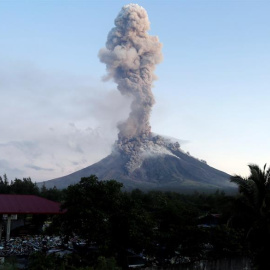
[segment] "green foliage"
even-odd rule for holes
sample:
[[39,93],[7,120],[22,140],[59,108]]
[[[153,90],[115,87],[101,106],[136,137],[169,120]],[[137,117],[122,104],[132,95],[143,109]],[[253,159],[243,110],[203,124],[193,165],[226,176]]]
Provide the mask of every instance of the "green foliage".
[[122,194],[121,190],[122,184],[119,183],[113,180],[107,181],[98,181],[97,177],[93,175],[87,178],[84,178],[77,184],[68,187],[65,193],[65,201],[63,205],[63,209],[67,209],[67,213],[63,216],[64,220],[63,229],[64,233],[70,234],[74,233],[86,239],[90,242],[95,242],[104,247],[110,244],[112,226],[110,221],[119,213],[122,198]]
[[0,194],[8,194],[10,193],[10,189],[8,179],[6,174],[4,174],[3,179],[0,175]]
[[6,261],[2,264],[0,264],[0,270],[16,270],[19,268],[16,265],[16,257],[6,257],[5,260]]
[[237,175],[232,177],[230,180],[238,185],[240,194],[235,203],[235,210],[231,220],[231,224],[236,227],[243,227],[246,231],[247,240],[249,241],[251,251],[254,255],[254,261],[258,268],[259,269],[266,269],[270,268],[270,263],[268,259],[268,255],[270,252],[270,179],[270,168],[266,169],[266,164],[262,171],[258,165],[251,164],[253,165],[249,165],[250,175],[247,179]]
[[198,217],[208,212],[224,214],[223,224],[227,222],[226,218],[229,217],[233,199],[219,191],[213,194],[200,194],[186,195],[170,192],[153,191],[146,193],[139,190],[134,190],[129,193],[121,190],[122,185],[113,180],[107,181],[99,181],[97,177],[93,175],[87,178],[83,178],[80,183],[69,187],[65,193],[65,200],[63,206],[67,211],[63,218],[63,233],[71,235],[74,233],[99,246],[99,255],[115,256],[121,266],[126,267],[127,250],[131,248],[136,254],[143,252],[149,256],[168,258],[175,256],[175,251],[180,250],[182,255],[200,258],[204,244],[211,242],[221,257],[225,250],[240,250],[241,246],[235,247],[233,242],[235,231],[224,228],[209,231],[198,227]]
[[35,252],[37,253],[32,254],[29,259],[29,264],[28,269],[31,270],[45,270],[49,269],[52,270],[63,269],[62,264],[61,262],[60,264],[60,258],[54,254],[46,256],[44,253],[40,252]]
[[211,254],[212,257],[229,256],[238,255],[242,253],[243,253],[244,239],[243,231],[232,228],[225,225],[220,225],[222,226],[218,226],[211,229],[211,232],[208,237],[209,241],[213,246],[214,248],[212,253]]
[[23,178],[23,180],[19,179],[12,180],[9,182],[7,177],[5,173],[3,177],[0,176],[0,194],[20,194],[35,195],[40,196],[53,201],[61,202],[63,198],[64,190],[58,190],[56,187],[48,189],[44,186],[40,189],[38,188],[37,184],[32,182],[31,178]]
[[106,258],[102,256],[100,256],[97,261],[97,264],[95,268],[93,269],[96,270],[119,270],[122,269],[117,266],[115,258],[111,257],[112,258]]
[[43,185],[40,190],[39,196],[46,198],[46,199],[58,202],[61,202],[63,199],[63,195],[64,197],[65,190],[60,190],[55,187],[48,189]]
[[37,195],[39,194],[39,190],[35,183],[34,184],[31,180],[31,178],[23,178],[23,180],[17,179],[11,182],[10,187],[10,192],[13,194],[28,194]]
[[3,194],[28,194],[37,195],[39,194],[39,190],[35,183],[34,184],[31,180],[31,178],[23,178],[23,180],[17,179],[17,178],[9,183],[6,175],[4,175],[2,179],[2,177],[0,177],[0,193]]
[[102,256],[98,257],[96,262],[94,266],[86,266],[81,257],[79,260],[73,255],[69,255],[61,256],[54,254],[47,255],[41,252],[38,252],[30,256],[28,269],[31,270],[88,270],[122,270],[116,265],[116,261],[113,257],[107,258]]
[[[242,227],[248,232],[250,228],[253,228],[249,233],[250,237],[254,234],[256,228],[262,228],[257,215],[268,218],[268,207],[269,201],[268,192],[263,189],[261,182],[268,188],[268,179],[265,183],[261,178],[268,177],[270,171],[259,172],[256,167],[252,167],[253,173],[257,178],[253,181],[251,177],[247,179],[254,182],[247,187],[245,180],[236,177],[235,180],[244,191],[240,194],[249,194],[237,199],[218,190],[211,194],[196,193],[188,195],[171,192],[152,191],[145,193],[137,189],[130,192],[123,192],[121,183],[114,180],[101,181],[94,175],[84,178],[77,184],[69,186],[66,190],[48,189],[44,186],[39,190],[30,178],[21,180],[17,179],[9,183],[6,176],[0,179],[0,190],[9,193],[22,193],[35,194],[62,203],[62,208],[66,210],[65,214],[52,218],[52,224],[45,233],[56,234],[62,233],[66,236],[77,235],[86,240],[88,244],[96,246],[95,252],[87,250],[78,254],[61,258],[53,254],[46,256],[40,252],[31,257],[30,269],[61,269],[68,270],[77,269],[86,270],[118,269],[117,264],[123,268],[127,267],[128,250],[138,254],[142,252],[147,256],[157,258],[160,264],[164,264],[166,260],[175,256],[177,251],[181,256],[197,258],[202,258],[206,256],[216,257],[231,254],[240,254],[243,250],[243,238]],[[217,213],[222,215],[221,225],[211,228],[198,227],[198,218],[208,213]],[[204,246],[209,243],[213,248],[206,254]],[[37,216],[35,222],[38,224],[44,221]],[[225,225],[230,217],[231,228]],[[236,212],[240,209],[246,209],[242,212]],[[232,210],[236,211],[232,218]],[[241,217],[237,222],[237,216]]]

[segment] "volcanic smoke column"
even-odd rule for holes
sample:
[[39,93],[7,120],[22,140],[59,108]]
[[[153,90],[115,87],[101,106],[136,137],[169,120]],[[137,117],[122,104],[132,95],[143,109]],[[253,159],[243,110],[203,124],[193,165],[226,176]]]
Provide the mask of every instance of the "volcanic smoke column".
[[134,138],[145,138],[150,136],[151,132],[149,121],[151,109],[154,103],[154,98],[151,90],[153,80],[156,78],[154,74],[155,65],[161,62],[162,58],[161,49],[162,45],[156,36],[150,36],[147,32],[150,28],[150,24],[146,10],[142,7],[136,4],[130,4],[124,6],[115,20],[115,27],[109,32],[106,44],[106,48],[100,50],[99,55],[100,61],[106,64],[108,74],[107,78],[113,78],[118,86],[118,90],[124,95],[131,96],[133,99],[131,106],[131,111],[129,117],[126,121],[118,126],[119,130],[118,136],[120,141],[125,141]]

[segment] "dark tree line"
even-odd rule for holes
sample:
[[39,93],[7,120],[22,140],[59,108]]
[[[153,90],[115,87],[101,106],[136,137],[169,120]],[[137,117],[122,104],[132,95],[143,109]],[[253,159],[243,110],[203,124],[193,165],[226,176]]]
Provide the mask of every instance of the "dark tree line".
[[[137,254],[142,253],[151,261],[151,258],[161,265],[166,265],[174,257],[189,257],[195,260],[204,258],[207,252],[208,258],[229,255],[238,255],[243,253],[242,235],[241,230],[227,227],[226,223],[230,216],[234,198],[218,191],[213,194],[205,194],[195,193],[191,195],[185,195],[172,192],[153,191],[145,193],[140,190],[135,190],[128,192],[122,191],[122,184],[114,180],[100,181],[96,176],[85,177],[77,184],[69,186],[65,191],[62,207],[68,211],[54,222],[55,230],[66,235],[71,235],[75,234],[87,240],[89,246],[93,245],[97,248],[98,256],[114,257],[124,269],[127,265],[127,259],[130,252]],[[208,213],[221,213],[220,226],[209,228],[198,226],[200,222],[199,217]],[[206,244],[211,244],[211,251],[205,248]],[[87,258],[91,258],[88,253]]]
[[[95,265],[97,258],[115,258],[118,264],[124,269],[128,263],[127,259],[130,252],[137,254],[142,253],[150,259],[154,258],[161,265],[165,265],[171,258],[179,256],[197,259],[239,255],[244,254],[252,257],[255,266],[260,269],[270,268],[268,257],[270,250],[270,169],[265,166],[262,171],[257,165],[250,165],[250,176],[246,178],[239,176],[233,176],[230,180],[238,185],[240,192],[236,195],[227,195],[219,190],[211,194],[195,193],[190,195],[171,192],[154,191],[146,192],[137,189],[130,192],[125,192],[121,183],[114,180],[101,181],[94,175],[83,178],[78,184],[72,185],[64,190],[48,189],[44,186],[40,188],[28,178],[18,179],[9,182],[6,175],[0,178],[0,193],[13,194],[32,194],[44,197],[62,203],[62,207],[66,210],[65,214],[55,218],[51,227],[49,228],[50,232],[69,236],[77,235],[86,240],[89,247],[94,247],[91,251],[81,254],[86,265]],[[214,226],[200,226],[200,218],[208,213],[220,214],[219,222]]]
[[270,167],[268,168],[264,165],[263,169],[260,169],[258,165],[249,164],[250,174],[246,179],[238,175],[232,177],[231,181],[237,184],[239,188],[239,195],[236,199],[230,222],[232,226],[240,228],[244,230],[247,241],[249,245],[248,248],[250,250],[256,269],[270,269],[270,262],[269,258],[270,250]]
[[61,202],[63,198],[64,191],[58,190],[56,187],[48,189],[43,185],[40,189],[35,182],[34,184],[29,176],[29,178],[18,179],[16,178],[13,180],[9,181],[7,176],[5,173],[2,178],[0,175],[0,194],[22,194],[35,195],[43,197],[47,199],[59,202]]

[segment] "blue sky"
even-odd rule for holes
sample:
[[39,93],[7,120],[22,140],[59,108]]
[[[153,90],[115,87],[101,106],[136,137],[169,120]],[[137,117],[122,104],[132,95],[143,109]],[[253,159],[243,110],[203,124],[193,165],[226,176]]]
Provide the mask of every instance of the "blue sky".
[[[97,55],[100,49],[105,46],[107,34],[114,25],[114,20],[122,6],[129,3],[125,1],[39,0],[0,0],[0,126],[0,175],[6,173],[10,179],[30,176],[35,181],[47,180],[65,175],[94,163],[110,153],[111,146],[117,137],[116,123],[127,118],[129,110],[128,102],[119,94],[113,82],[103,82],[101,78],[106,74],[105,65],[99,62]],[[256,163],[261,166],[270,161],[269,125],[270,49],[269,22],[270,1],[250,0],[199,0],[159,1],[135,1],[147,10],[151,24],[150,35],[157,35],[162,43],[164,60],[156,69],[158,80],[154,82],[153,92],[156,102],[152,112],[151,123],[153,132],[177,138],[183,141],[181,148],[195,157],[206,160],[209,165],[231,174],[248,175],[248,163]]]

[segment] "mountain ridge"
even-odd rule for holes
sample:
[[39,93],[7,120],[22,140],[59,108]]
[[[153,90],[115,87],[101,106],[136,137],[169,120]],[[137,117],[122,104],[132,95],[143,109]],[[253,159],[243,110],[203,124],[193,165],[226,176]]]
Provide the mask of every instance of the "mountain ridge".
[[95,175],[101,180],[108,180],[113,179],[123,183],[125,190],[131,190],[137,188],[144,190],[162,190],[182,192],[205,191],[214,191],[218,189],[227,190],[234,190],[234,185],[229,181],[230,175],[214,168],[203,162],[189,155],[178,149],[174,150],[170,149],[171,154],[150,155],[143,158],[140,163],[134,170],[128,173],[125,169],[128,160],[127,157],[116,151],[94,164],[65,176],[38,183],[40,186],[44,185],[48,188],[56,187],[62,189],[72,184],[78,183],[82,177],[87,177],[91,175]]

